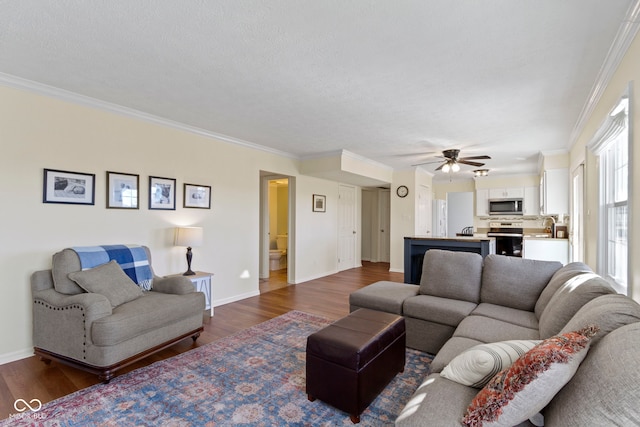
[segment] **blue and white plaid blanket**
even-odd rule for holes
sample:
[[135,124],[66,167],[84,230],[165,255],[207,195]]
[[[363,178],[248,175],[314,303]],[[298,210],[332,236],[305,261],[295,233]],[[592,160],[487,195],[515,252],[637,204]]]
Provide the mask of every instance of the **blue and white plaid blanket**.
[[112,260],[116,260],[125,273],[139,286],[144,290],[151,290],[153,277],[146,251],[142,246],[134,245],[103,245],[101,246],[71,247],[77,253],[80,260],[82,270],[86,270],[109,262]]

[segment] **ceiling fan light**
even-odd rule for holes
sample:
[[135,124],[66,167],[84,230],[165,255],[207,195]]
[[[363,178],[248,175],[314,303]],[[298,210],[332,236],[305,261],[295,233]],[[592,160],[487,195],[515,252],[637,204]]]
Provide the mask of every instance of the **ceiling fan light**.
[[451,167],[449,163],[447,161],[447,163],[443,165],[442,170],[444,173],[448,173],[450,171]]
[[459,163],[455,162],[451,165],[451,168],[452,172],[458,172],[460,169]]

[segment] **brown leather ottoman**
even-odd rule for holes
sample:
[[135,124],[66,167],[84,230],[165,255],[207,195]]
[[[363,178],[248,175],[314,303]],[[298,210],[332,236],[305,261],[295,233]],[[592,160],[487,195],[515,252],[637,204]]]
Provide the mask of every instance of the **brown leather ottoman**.
[[359,309],[308,337],[306,351],[306,389],[309,400],[313,401],[317,398],[349,414],[353,423],[360,422],[360,415],[396,375],[404,370],[405,360],[405,323],[403,317],[393,314],[366,309]]

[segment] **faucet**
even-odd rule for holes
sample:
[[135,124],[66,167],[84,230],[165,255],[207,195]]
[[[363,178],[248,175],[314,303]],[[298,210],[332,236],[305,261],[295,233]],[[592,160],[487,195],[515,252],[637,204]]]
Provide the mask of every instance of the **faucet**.
[[556,223],[555,217],[551,216],[546,216],[543,223],[543,226],[546,226],[547,221],[549,218],[552,222],[552,224],[550,228],[551,232],[551,237],[555,237],[555,233]]

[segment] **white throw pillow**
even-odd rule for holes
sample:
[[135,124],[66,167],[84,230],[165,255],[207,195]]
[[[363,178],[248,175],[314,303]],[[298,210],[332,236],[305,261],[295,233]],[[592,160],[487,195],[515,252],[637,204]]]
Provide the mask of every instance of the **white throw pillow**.
[[441,376],[464,385],[480,388],[484,387],[497,373],[509,367],[521,356],[529,351],[536,345],[542,341],[538,340],[511,340],[506,341],[491,343],[477,345],[466,350],[454,358],[441,372]]

